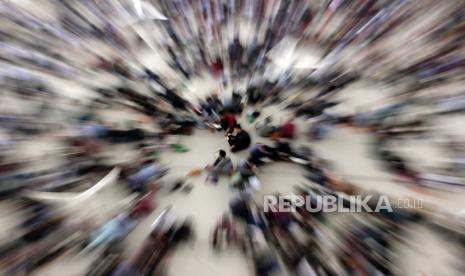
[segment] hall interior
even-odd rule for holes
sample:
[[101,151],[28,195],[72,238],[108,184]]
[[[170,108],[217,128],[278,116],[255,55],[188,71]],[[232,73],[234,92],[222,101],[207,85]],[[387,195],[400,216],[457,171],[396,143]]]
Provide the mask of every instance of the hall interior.
[[[289,4],[285,0],[203,1],[41,1],[2,2],[1,61],[0,139],[1,193],[0,269],[4,275],[234,275],[458,275],[463,269],[464,152],[463,101],[463,51],[461,31],[463,5],[457,1],[412,3],[408,1],[294,1]],[[386,195],[393,206],[412,201],[417,206],[397,206],[393,215],[349,213],[310,214],[311,219],[302,222],[295,213],[289,226],[283,227],[262,209],[267,196],[296,194],[303,189],[310,195],[331,193],[340,199],[358,195]],[[240,163],[250,158],[257,144],[272,147],[278,140],[289,144],[293,151],[280,161],[265,156],[265,164],[252,164],[259,186],[254,186],[239,172],[246,187],[239,189],[231,184],[233,176],[221,176],[216,184],[209,181],[206,166],[214,162],[220,149],[225,150],[237,170]],[[226,132],[217,129],[223,113],[231,113],[252,141],[249,149],[231,153]],[[188,220],[191,232],[188,242],[178,244],[167,238],[146,249],[159,225],[174,217],[173,229]],[[218,251],[212,248],[212,231],[225,212],[231,214],[238,241]],[[265,138],[259,135],[259,125],[268,117],[278,127],[292,119],[294,130],[292,139],[283,139],[279,130]],[[143,188],[133,189],[132,177],[148,166],[169,170],[144,179]],[[235,215],[233,203],[246,199],[254,224]],[[150,211],[134,219],[128,216],[145,195],[150,195]],[[245,50],[240,62],[234,59],[235,37]],[[67,244],[47,261],[40,258],[62,243]],[[129,229],[111,224],[121,218],[131,221]],[[140,250],[147,250],[152,259],[140,264]],[[268,272],[259,272],[264,260],[275,264]],[[89,251],[88,246],[100,236],[104,240]],[[118,176],[105,181],[113,170],[120,170]],[[209,105],[208,98],[218,99],[218,105]],[[260,232],[264,239],[253,235],[250,229]]]

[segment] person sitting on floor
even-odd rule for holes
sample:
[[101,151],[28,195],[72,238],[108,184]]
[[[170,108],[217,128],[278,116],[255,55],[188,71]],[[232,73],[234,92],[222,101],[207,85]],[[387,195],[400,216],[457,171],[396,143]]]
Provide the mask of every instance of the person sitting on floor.
[[92,233],[90,237],[89,242],[84,251],[85,252],[92,250],[100,246],[106,246],[112,242],[120,240],[126,236],[136,225],[136,214],[132,212],[128,213],[125,212],[120,214],[115,217],[98,229]]
[[242,159],[238,162],[237,167],[237,172],[241,174],[242,176],[247,178],[252,176],[256,175],[256,167],[250,160],[250,158],[246,159]]
[[247,252],[250,252],[253,260],[256,272],[256,275],[272,275],[278,271],[280,267],[278,260],[274,252],[268,243],[262,230],[258,227],[249,225],[247,232],[248,241],[247,246]]
[[295,136],[295,131],[296,127],[293,118],[291,117],[280,127],[280,136],[284,138],[293,139]]
[[251,179],[256,179],[256,167],[250,160],[250,158],[246,159],[243,159],[238,162],[237,167],[237,172],[231,177],[230,182],[230,186],[235,189],[242,192],[247,191],[249,191],[251,187],[251,182],[250,184]]
[[250,146],[251,142],[251,138],[249,134],[246,131],[242,129],[240,125],[236,125],[234,128],[234,132],[228,136],[228,144],[229,142],[231,152],[236,152],[241,151],[246,149]]
[[310,126],[309,131],[309,137],[310,139],[319,140],[324,139],[329,134],[331,130],[331,126],[327,119],[321,119],[315,123]]
[[218,183],[218,179],[221,174],[231,174],[233,170],[233,164],[231,160],[226,154],[225,150],[220,150],[217,158],[213,164],[208,166],[207,165],[207,170],[211,172],[207,179],[214,183]]
[[277,139],[273,139],[273,143],[272,150],[271,158],[276,161],[279,160],[283,160],[287,161],[293,154],[292,148],[291,147],[289,143],[285,139],[279,138],[275,138]]
[[212,233],[212,245],[214,249],[218,250],[222,248],[224,243],[224,237],[226,242],[226,246],[229,246],[231,243],[235,241],[236,237],[236,233],[234,223],[232,219],[228,213],[225,213],[222,217],[221,219],[215,226]]
[[160,165],[155,162],[146,161],[147,162],[127,176],[128,185],[131,191],[138,192],[145,192],[147,185],[151,183],[156,179],[161,177],[165,174],[167,170]]
[[256,119],[260,116],[261,112],[257,110],[254,107],[250,107],[248,112],[247,113],[247,121],[250,123],[254,123]]
[[148,192],[140,197],[136,202],[134,206],[131,211],[135,216],[139,216],[145,214],[149,214],[154,210],[156,206],[154,202],[154,197],[156,192],[160,187],[159,183],[155,183],[148,186]]
[[231,112],[220,111],[219,113],[220,117],[220,121],[221,129],[227,134],[231,133],[234,129],[237,124],[236,118],[235,118],[234,114],[230,113]]
[[272,148],[264,144],[258,143],[257,142],[250,150],[250,158],[251,163],[257,166],[265,163],[262,159],[267,158],[271,157],[272,152]]
[[272,125],[272,118],[271,116],[267,116],[263,121],[256,123],[255,127],[258,135],[261,137],[269,137],[274,133],[277,131],[277,127]]

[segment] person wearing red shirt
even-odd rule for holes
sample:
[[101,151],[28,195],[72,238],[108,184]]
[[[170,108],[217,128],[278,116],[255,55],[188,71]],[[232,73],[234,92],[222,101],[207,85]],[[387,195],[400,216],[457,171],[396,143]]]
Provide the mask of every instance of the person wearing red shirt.
[[281,126],[280,131],[281,137],[284,138],[293,139],[295,136],[295,124],[293,120],[293,118],[291,118],[288,120]]
[[221,111],[223,112],[220,112],[220,120],[221,128],[227,133],[231,133],[237,123],[237,122],[235,117],[233,113]]

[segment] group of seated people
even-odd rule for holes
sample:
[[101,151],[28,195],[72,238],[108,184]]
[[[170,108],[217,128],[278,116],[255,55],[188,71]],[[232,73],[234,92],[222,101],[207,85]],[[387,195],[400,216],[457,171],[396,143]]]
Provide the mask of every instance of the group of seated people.
[[257,123],[255,126],[257,133],[261,137],[278,137],[290,139],[294,139],[296,136],[296,126],[293,117],[291,117],[282,124],[280,125],[274,125],[273,122],[272,116],[268,116],[262,121]]
[[[421,220],[421,214],[414,210],[394,209],[394,212],[367,213],[359,220],[354,220],[331,226],[341,239],[341,243],[329,239],[331,232],[321,225],[328,225],[331,214],[323,212],[311,212],[303,207],[297,207],[296,212],[280,210],[276,207],[267,210],[254,200],[250,193],[238,193],[230,200],[229,213],[225,213],[214,227],[210,237],[212,246],[218,253],[236,243],[252,261],[257,275],[273,275],[281,270],[283,264],[295,275],[303,276],[316,275],[348,275],[352,273],[359,273],[365,275],[389,275],[393,273],[392,258],[392,247],[393,240],[406,234],[400,226]],[[336,197],[340,197],[339,193],[345,194],[348,190],[339,188],[333,185],[328,189],[322,190],[316,185],[311,187],[296,187],[296,193],[304,196],[309,194],[313,201],[315,196],[332,194]],[[340,248],[340,250],[326,250],[324,246],[332,248]],[[247,227],[237,227],[243,224]],[[330,260],[327,254],[332,255]]]
[[[248,193],[240,193],[231,199],[229,206],[231,211],[224,214],[213,229],[211,237],[212,248],[219,252],[227,248],[233,244],[237,244],[243,251],[246,256],[252,261],[256,275],[273,275],[282,269],[277,252],[274,248],[279,248],[280,243],[291,239],[290,234],[288,229],[293,222],[291,218],[286,214],[277,214],[265,213],[261,207],[254,201]],[[309,275],[316,275],[315,270],[301,249],[292,259],[285,259],[286,263],[295,274],[300,276]],[[290,248],[286,248],[285,254],[294,250]],[[244,230],[240,227],[236,227],[240,224],[245,225]],[[286,257],[283,252],[282,258]],[[277,238],[278,233],[282,233]],[[284,219],[286,222],[284,227]]]
[[[250,184],[256,182],[255,168],[269,161],[275,161],[282,160],[286,161],[303,160],[292,148],[287,140],[295,137],[296,128],[292,117],[281,126],[273,131],[277,134],[273,138],[273,144],[269,145],[258,143],[252,146],[249,151],[249,156],[241,160],[235,167],[224,150],[219,150],[217,158],[213,164],[207,166],[206,170],[210,173],[206,180],[217,184],[220,175],[227,175],[231,176],[230,185],[235,188],[244,189],[250,188]],[[244,150],[250,147],[251,143],[251,137],[237,122],[235,115],[230,112],[220,112],[220,124],[217,128],[224,131],[230,146],[230,151],[234,153]]]
[[137,225],[138,219],[144,215],[150,214],[155,208],[153,201],[154,201],[155,192],[158,187],[153,184],[147,192],[139,195],[133,201],[132,206],[126,210],[117,215],[106,223],[91,233],[87,242],[84,252],[96,249],[98,247],[107,247],[114,243],[122,241],[135,227]]
[[193,235],[192,226],[192,222],[188,219],[181,221],[174,215],[170,208],[167,208],[156,218],[151,227],[151,231],[148,236],[135,251],[125,257],[123,255],[117,247],[118,243],[109,244],[108,248],[102,254],[99,259],[92,264],[86,275],[122,275],[126,276],[133,275],[158,275],[163,272],[162,261],[170,251],[172,251],[177,244],[189,240]]
[[298,153],[294,152],[289,143],[283,139],[275,138],[272,146],[260,143],[258,143],[251,147],[248,157],[240,161],[236,168],[233,164],[231,158],[227,156],[226,151],[222,150],[222,149],[218,151],[218,155],[213,164],[207,166],[206,168],[209,173],[208,180],[216,184],[220,175],[230,175],[233,179],[236,173],[243,178],[247,178],[256,174],[253,171],[255,167],[265,164],[267,160],[274,161],[291,161],[304,159]]
[[221,111],[220,114],[220,128],[225,132],[225,136],[227,136],[228,144],[229,142],[231,152],[238,152],[246,149],[250,146],[251,142],[251,138],[248,132],[246,131],[238,124],[234,114],[230,112]]

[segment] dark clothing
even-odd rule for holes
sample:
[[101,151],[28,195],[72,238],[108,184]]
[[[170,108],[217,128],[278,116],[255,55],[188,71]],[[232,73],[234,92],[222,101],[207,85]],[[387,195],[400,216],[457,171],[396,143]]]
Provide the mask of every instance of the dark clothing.
[[242,199],[234,199],[230,201],[229,206],[231,212],[235,218],[241,219],[245,221],[247,221],[250,215],[250,212],[247,203]]
[[247,89],[248,101],[251,105],[253,105],[257,104],[260,100],[261,95],[260,91],[257,87],[253,86],[252,86]]
[[154,81],[164,88],[166,90],[168,90],[168,88],[165,83],[164,84],[160,77],[155,73],[149,69],[145,69],[144,71],[148,79]]
[[270,156],[270,149],[265,145],[258,144],[254,146],[253,146],[250,151],[250,162],[253,164],[258,165],[265,163],[260,159],[265,158]]
[[140,141],[145,139],[145,135],[143,131],[140,129],[131,129],[129,130],[107,130],[107,132],[106,137],[112,141],[113,142],[118,143],[133,142]]
[[230,60],[234,62],[240,62],[242,59],[244,50],[243,47],[240,42],[236,41],[232,43],[231,43],[228,48]]
[[185,70],[182,65],[179,58],[175,53],[171,47],[168,47],[168,54],[171,58],[174,64],[173,64],[175,68],[176,68],[182,73],[185,78],[190,79],[190,73]]
[[141,107],[143,111],[146,115],[151,116],[157,111],[156,107],[152,104],[151,103],[152,99],[146,96],[137,93],[133,90],[129,88],[124,87],[120,87],[116,89],[118,90],[117,91],[120,95],[136,104],[140,107]]
[[243,109],[242,104],[242,96],[236,92],[233,92],[232,97],[232,101],[231,110],[235,113],[241,113]]
[[293,155],[293,153],[289,143],[282,141],[275,141],[273,144],[273,148],[271,156],[271,158],[275,160],[286,159],[291,155]]
[[168,101],[174,108],[183,110],[187,110],[187,108],[188,104],[186,100],[181,97],[174,91],[170,89],[166,89],[165,92],[165,94],[162,94],[162,97]]
[[236,152],[241,151],[248,148],[251,144],[251,140],[250,135],[245,131],[243,130],[234,136],[230,136],[228,139],[228,143],[230,144],[231,147],[235,146],[231,149],[232,152]]
[[131,79],[131,73],[130,75],[129,69],[122,64],[118,63],[116,63],[113,65],[113,69],[115,73],[125,78]]
[[257,43],[255,43],[248,49],[247,54],[247,61],[250,67],[255,66],[255,65],[262,50],[264,46]]

